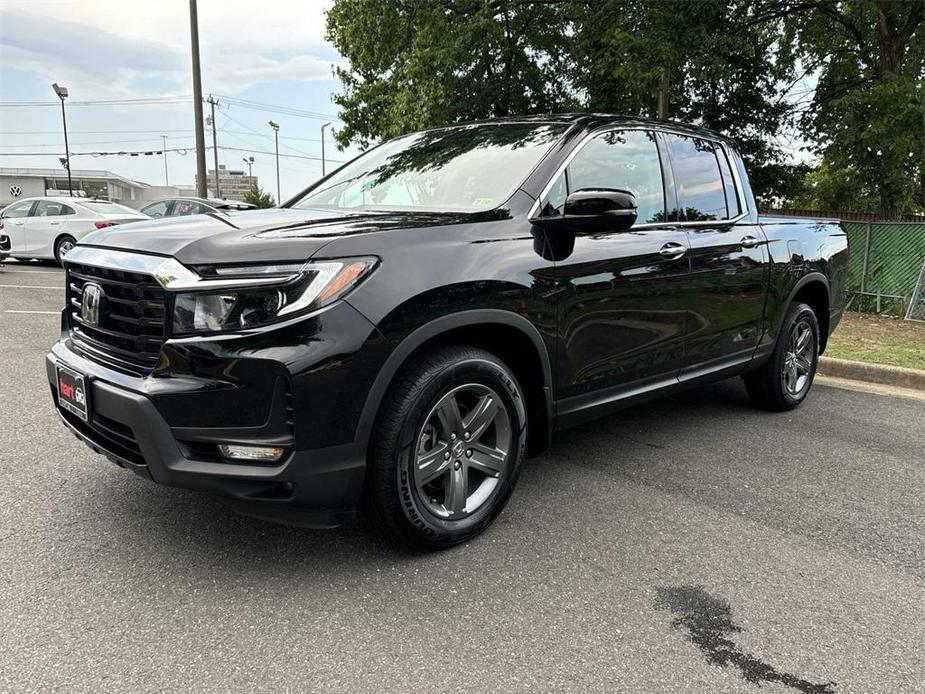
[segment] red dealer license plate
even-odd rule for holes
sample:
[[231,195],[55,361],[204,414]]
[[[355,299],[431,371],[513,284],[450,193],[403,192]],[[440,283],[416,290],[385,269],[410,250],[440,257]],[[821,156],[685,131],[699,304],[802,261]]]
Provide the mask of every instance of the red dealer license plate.
[[85,376],[67,367],[57,365],[58,399],[61,407],[87,421],[89,416],[89,396]]

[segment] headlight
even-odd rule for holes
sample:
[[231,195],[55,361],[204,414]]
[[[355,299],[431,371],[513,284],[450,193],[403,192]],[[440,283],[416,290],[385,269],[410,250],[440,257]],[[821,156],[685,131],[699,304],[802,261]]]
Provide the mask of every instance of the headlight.
[[[372,270],[376,263],[375,258],[353,258],[337,261],[314,262],[301,265],[245,266],[208,268],[200,270],[203,281],[203,290],[175,295],[173,325],[173,335],[240,330],[252,328],[282,320],[299,313],[317,309],[342,297]],[[207,290],[210,285],[219,284],[227,288]],[[242,286],[232,286],[238,281]]]

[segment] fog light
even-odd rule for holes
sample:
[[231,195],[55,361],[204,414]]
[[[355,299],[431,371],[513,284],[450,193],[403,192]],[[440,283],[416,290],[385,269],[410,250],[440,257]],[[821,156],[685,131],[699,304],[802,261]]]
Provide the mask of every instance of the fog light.
[[279,447],[249,446],[241,445],[220,444],[218,447],[222,456],[229,459],[237,460],[261,462],[276,462],[281,459],[285,452],[285,448]]

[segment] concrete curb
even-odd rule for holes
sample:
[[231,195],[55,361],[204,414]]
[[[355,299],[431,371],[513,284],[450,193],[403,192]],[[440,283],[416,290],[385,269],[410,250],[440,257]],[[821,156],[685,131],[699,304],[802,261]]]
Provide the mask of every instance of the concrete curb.
[[925,372],[906,368],[838,359],[824,356],[819,358],[818,370],[820,374],[831,377],[882,384],[925,392]]

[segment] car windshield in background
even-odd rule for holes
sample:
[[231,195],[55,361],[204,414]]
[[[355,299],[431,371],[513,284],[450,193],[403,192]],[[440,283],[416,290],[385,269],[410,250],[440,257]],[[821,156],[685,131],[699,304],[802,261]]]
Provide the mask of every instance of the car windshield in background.
[[565,126],[556,124],[510,123],[457,127],[415,133],[383,144],[347,165],[295,204],[297,208],[320,207],[475,212],[491,209],[506,201],[565,130]]
[[92,200],[81,200],[80,203],[89,209],[102,214],[118,214],[127,213],[138,214],[137,211],[122,205],[108,201]]

